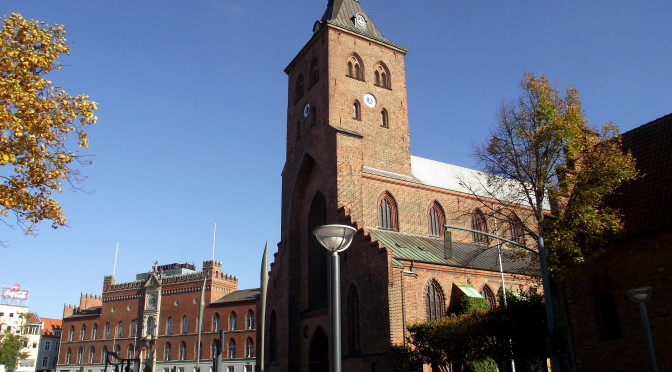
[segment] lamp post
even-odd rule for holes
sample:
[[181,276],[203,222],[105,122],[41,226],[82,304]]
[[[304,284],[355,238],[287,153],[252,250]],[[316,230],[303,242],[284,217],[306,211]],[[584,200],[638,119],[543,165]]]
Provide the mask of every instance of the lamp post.
[[333,224],[320,226],[314,229],[313,233],[322,246],[332,253],[330,259],[331,263],[330,308],[331,336],[331,367],[331,372],[341,372],[341,322],[340,311],[341,307],[340,302],[340,277],[339,258],[338,253],[347,249],[351,243],[354,235],[358,231],[351,226],[343,225],[335,225]]
[[651,372],[657,372],[658,370],[650,328],[647,311],[645,303],[651,296],[653,288],[651,287],[638,287],[628,290],[627,293],[628,297],[634,302],[639,304],[640,315],[647,345],[647,351],[651,366]]

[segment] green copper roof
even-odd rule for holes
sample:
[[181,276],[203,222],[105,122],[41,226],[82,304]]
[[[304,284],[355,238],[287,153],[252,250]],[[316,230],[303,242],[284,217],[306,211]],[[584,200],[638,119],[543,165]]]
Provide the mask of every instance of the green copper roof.
[[329,23],[335,26],[339,27],[384,43],[406,51],[406,49],[393,43],[388,39],[384,37],[373,21],[369,17],[363,9],[358,0],[329,0],[327,8],[320,21],[321,24]]
[[[366,228],[369,233],[392,252],[393,261],[411,261],[450,266],[499,272],[499,267],[496,248],[473,243],[467,243],[454,240],[451,245],[451,254],[447,256],[443,238],[421,235],[417,235],[374,228]],[[503,264],[504,272],[529,275],[538,275],[537,261],[529,257],[522,259],[514,259],[511,249],[503,248]]]

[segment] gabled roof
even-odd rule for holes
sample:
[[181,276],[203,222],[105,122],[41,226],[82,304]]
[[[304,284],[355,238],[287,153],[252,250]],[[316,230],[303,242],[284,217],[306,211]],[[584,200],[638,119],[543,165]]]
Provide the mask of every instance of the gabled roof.
[[[393,258],[398,262],[402,260],[457,267],[499,272],[499,267],[496,247],[457,241],[452,241],[452,253],[449,258],[446,258],[443,238],[411,234],[374,228],[365,228],[379,243],[391,250]],[[516,259],[520,252],[503,247],[503,264],[505,272],[529,275],[538,275],[538,265],[535,259],[529,255],[522,259]]]
[[218,304],[240,302],[255,301],[259,298],[260,294],[260,288],[255,288],[253,289],[246,289],[234,291],[212,302],[212,304]]
[[622,185],[609,200],[610,205],[618,208],[623,217],[626,235],[630,235],[672,228],[672,222],[672,150],[672,113],[662,117],[622,134],[622,141],[624,149],[631,152],[636,159],[636,165],[640,174],[640,178]]
[[38,315],[35,313],[32,312],[28,313],[26,321],[28,323],[34,323],[32,324],[40,323],[40,319]]
[[57,337],[54,333],[55,330],[61,330],[62,326],[62,319],[44,318],[40,318],[43,324],[42,331],[42,337]]
[[[328,23],[348,30],[398,48],[405,49],[393,43],[382,35],[380,31],[363,9],[358,0],[329,0],[326,10],[320,21],[322,23]],[[359,16],[363,17],[364,25],[358,25],[355,18]]]

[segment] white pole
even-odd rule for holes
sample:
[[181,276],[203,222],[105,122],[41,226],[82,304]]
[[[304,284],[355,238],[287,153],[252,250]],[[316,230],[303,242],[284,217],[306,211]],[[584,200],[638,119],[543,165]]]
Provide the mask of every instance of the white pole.
[[216,223],[214,223],[213,239],[212,250],[212,259],[214,262],[215,256],[215,251],[216,233]]
[[117,261],[119,245],[119,241],[118,243],[117,241],[116,246],[115,254],[114,263],[112,276],[114,277],[116,272]]

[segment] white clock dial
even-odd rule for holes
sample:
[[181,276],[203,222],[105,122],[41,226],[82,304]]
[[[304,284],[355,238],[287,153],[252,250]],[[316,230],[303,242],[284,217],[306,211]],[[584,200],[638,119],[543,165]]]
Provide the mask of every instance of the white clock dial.
[[375,97],[371,94],[368,94],[368,93],[364,95],[363,98],[365,105],[372,108],[376,106],[376,101]]

